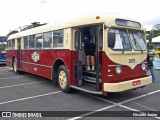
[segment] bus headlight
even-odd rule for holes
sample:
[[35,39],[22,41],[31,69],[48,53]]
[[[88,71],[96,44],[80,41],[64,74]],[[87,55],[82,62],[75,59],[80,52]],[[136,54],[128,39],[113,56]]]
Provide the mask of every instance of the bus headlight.
[[115,68],[115,72],[118,74],[121,74],[122,70],[120,66],[118,66]]
[[146,65],[144,64],[142,64],[141,67],[142,70],[146,70]]

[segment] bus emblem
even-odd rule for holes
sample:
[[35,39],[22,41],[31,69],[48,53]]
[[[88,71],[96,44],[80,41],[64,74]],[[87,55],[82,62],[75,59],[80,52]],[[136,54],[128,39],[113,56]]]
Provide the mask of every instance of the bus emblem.
[[33,52],[35,53],[31,54],[31,59],[35,62],[37,62],[39,59],[39,54],[37,52]]

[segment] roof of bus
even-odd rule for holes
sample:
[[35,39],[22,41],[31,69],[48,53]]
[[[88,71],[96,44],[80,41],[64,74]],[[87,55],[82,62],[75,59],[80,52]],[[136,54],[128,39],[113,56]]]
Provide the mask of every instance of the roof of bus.
[[[8,39],[9,41],[9,39],[20,38],[20,37],[34,34],[46,32],[55,30],[60,29],[66,28],[79,26],[93,24],[101,23],[105,23],[108,27],[115,27],[118,25],[115,22],[116,19],[119,18],[117,19],[122,19],[134,21],[135,20],[132,20],[126,17],[118,15],[112,14],[102,14],[100,15],[89,15],[77,18],[70,20],[65,20],[63,23],[62,21],[53,23],[51,24],[49,24],[38,27],[27,30],[17,33],[14,34],[9,36]],[[142,25],[141,24],[141,28],[135,28],[133,29],[138,29],[145,30],[144,26]],[[132,27],[127,27],[129,28],[134,28]],[[99,17],[99,19],[96,18]],[[118,26],[121,27],[123,26]],[[126,27],[128,26],[124,26]]]

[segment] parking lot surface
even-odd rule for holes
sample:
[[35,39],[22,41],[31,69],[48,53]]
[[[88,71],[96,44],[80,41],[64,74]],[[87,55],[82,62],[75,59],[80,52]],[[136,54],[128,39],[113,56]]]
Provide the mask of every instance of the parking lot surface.
[[[108,94],[108,96],[100,96],[89,94],[74,90],[74,91],[68,94],[61,92],[58,86],[54,86],[51,81],[40,77],[25,73],[18,75],[14,74],[11,68],[6,67],[1,65],[0,68],[0,105],[1,117],[3,111],[3,115],[0,119],[22,119],[22,117],[27,120],[34,119],[42,119],[52,120],[57,119],[57,120],[61,119],[63,120],[67,119],[72,120],[80,119],[89,120],[98,120],[96,119],[109,120],[155,120],[160,119],[160,117],[155,115],[156,113],[160,116],[160,70],[155,70],[155,72],[158,82],[150,85],[144,88],[125,92],[124,93]],[[37,112],[42,111],[41,116],[34,116],[27,117],[25,112]],[[7,117],[7,111],[12,113],[17,111],[25,116],[16,116],[13,113],[11,117]],[[53,117],[42,117],[45,112]],[[71,113],[71,116],[66,114]],[[152,117],[148,117],[149,114]]]

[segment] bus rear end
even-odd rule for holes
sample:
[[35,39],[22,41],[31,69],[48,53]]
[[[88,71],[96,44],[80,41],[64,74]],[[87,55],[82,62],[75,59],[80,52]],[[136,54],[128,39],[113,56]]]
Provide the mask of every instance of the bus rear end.
[[6,64],[6,47],[7,41],[7,37],[3,36],[2,36],[0,38],[0,64]]
[[0,64],[6,64],[6,51],[0,51]]

